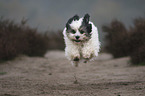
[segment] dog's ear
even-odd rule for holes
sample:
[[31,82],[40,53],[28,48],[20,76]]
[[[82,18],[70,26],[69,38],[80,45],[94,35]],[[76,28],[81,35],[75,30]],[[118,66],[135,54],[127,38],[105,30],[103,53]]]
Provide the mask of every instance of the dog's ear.
[[79,20],[79,16],[77,15],[75,15],[71,18],[70,18],[66,24],[66,28],[69,29],[70,29],[70,24],[72,23],[73,19],[74,21]]
[[83,21],[84,25],[85,25],[89,24],[89,20],[90,16],[89,14],[85,14],[85,17],[84,15]]
[[77,14],[72,17],[74,21],[79,20],[79,16]]
[[88,33],[91,33],[92,29],[92,25],[88,23],[90,22],[89,21],[90,15],[89,14],[85,14],[84,18],[83,19],[82,26],[85,26],[87,30]]
[[87,30],[90,34],[92,31],[92,24],[88,24],[87,29]]

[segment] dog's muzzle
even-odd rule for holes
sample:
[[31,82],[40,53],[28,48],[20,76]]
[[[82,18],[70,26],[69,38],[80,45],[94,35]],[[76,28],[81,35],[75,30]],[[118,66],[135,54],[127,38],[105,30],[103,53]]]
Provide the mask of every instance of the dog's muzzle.
[[81,40],[79,40],[80,36],[75,36],[76,39],[72,40],[76,42],[81,42]]

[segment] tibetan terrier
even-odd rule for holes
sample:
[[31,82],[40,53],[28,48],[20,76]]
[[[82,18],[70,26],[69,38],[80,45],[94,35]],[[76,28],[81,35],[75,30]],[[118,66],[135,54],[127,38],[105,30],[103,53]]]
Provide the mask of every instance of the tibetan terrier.
[[94,59],[94,58],[99,55],[98,54],[100,48],[100,44],[98,36],[98,31],[95,25],[90,21],[89,20],[90,17],[89,14],[85,14],[85,16],[81,18],[80,19],[78,15],[76,15],[69,19],[67,23],[66,22],[66,26],[63,31],[64,38],[66,47],[65,50],[65,54],[66,56],[72,63],[74,65],[77,67],[79,62],[81,61],[85,61],[83,62],[85,63],[90,60]]

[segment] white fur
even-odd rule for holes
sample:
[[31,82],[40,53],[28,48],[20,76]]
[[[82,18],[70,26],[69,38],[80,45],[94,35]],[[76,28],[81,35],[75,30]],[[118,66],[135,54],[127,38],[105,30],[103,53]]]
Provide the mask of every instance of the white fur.
[[[65,50],[65,55],[71,62],[72,60],[72,64],[75,64],[77,66],[79,62],[80,61],[73,61],[74,58],[77,57],[81,59],[82,61],[83,59],[87,61],[90,60],[94,59],[97,55],[98,57],[98,53],[100,48],[100,44],[98,36],[98,31],[96,26],[95,28],[95,25],[91,22],[89,20],[89,24],[92,24],[92,30],[91,34],[92,34],[90,39],[89,40],[89,41],[83,43],[83,44],[79,42],[77,43],[74,42],[69,39],[66,34],[66,28],[64,28],[63,33],[66,47]],[[80,27],[82,21],[82,17],[81,19],[78,19],[80,20],[76,22],[75,20],[75,22],[73,21],[70,25],[77,29],[78,28]]]
[[81,26],[83,18],[81,18],[77,21],[74,21],[74,19],[70,25],[72,28],[76,30]]

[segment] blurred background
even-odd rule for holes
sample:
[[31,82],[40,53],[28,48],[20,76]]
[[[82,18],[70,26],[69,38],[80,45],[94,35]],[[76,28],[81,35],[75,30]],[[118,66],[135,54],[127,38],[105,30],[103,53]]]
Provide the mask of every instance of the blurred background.
[[84,14],[89,13],[91,17],[90,20],[98,27],[100,40],[102,48],[102,52],[108,52],[112,54],[116,58],[126,56],[131,56],[133,63],[137,64],[145,62],[145,33],[145,8],[144,3],[145,5],[145,0],[62,0],[58,1],[54,0],[0,0],[0,56],[0,60],[8,60],[13,58],[21,54],[25,54],[29,56],[42,56],[49,50],[64,50],[64,43],[62,33],[62,31],[68,19],[76,14],[78,14],[81,18]]

